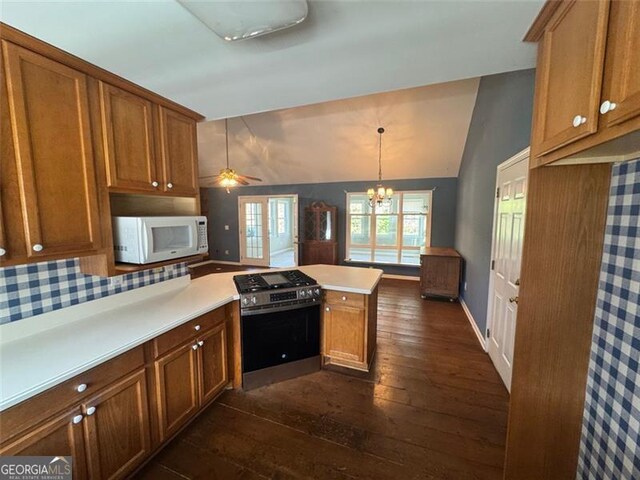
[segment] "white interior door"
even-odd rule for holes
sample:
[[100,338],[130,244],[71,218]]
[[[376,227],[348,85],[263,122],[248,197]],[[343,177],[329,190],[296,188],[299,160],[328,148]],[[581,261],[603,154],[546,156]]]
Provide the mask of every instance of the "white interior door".
[[497,176],[497,188],[494,223],[492,267],[490,283],[488,317],[489,321],[488,340],[488,352],[506,387],[510,391],[511,384],[513,353],[516,324],[519,283],[526,202],[529,152],[528,148],[498,167]]
[[238,198],[239,206],[239,229],[240,251],[240,264],[262,266],[268,267],[270,263],[269,230],[268,213],[268,197],[241,197]]

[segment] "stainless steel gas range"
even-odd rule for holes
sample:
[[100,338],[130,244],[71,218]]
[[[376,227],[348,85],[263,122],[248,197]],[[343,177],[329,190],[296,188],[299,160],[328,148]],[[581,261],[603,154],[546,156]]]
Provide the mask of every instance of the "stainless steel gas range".
[[260,273],[233,276],[240,296],[243,389],[250,389],[320,370],[320,318],[321,288],[314,279],[297,270]]

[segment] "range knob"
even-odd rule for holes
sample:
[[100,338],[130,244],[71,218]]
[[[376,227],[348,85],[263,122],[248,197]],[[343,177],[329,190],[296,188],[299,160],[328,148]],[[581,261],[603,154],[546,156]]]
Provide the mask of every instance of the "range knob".
[[307,291],[303,290],[300,290],[299,294],[301,298],[305,298],[307,295]]
[[255,305],[256,303],[257,305],[257,300],[256,296],[252,296],[250,302],[251,300],[251,303]]
[[246,306],[247,305],[249,304],[249,298],[247,297],[243,297],[242,300],[242,304]]
[[308,289],[307,292],[307,296],[311,298],[313,296],[313,292],[312,289]]
[[316,296],[320,296],[321,291],[320,290],[319,288],[315,288],[314,291],[314,295]]

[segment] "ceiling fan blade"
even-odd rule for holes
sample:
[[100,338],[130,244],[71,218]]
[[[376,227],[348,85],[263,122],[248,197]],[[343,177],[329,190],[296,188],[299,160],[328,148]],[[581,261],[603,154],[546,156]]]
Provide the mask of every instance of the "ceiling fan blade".
[[240,177],[238,177],[237,180],[238,183],[242,185],[249,185],[249,183],[245,180]]
[[263,181],[260,178],[246,175],[240,175],[240,177],[244,177],[243,178],[255,181]]

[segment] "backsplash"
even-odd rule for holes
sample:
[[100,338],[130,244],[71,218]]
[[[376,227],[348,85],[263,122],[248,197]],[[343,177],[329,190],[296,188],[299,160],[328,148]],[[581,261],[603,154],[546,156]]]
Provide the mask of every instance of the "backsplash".
[[187,263],[181,263],[166,267],[140,271],[110,278],[81,274],[78,258],[0,268],[0,324],[11,322],[85,302],[120,293],[189,274]]
[[592,346],[588,375],[581,442],[578,463],[577,479],[611,480],[640,478],[640,279],[640,159],[614,166],[611,186]]

